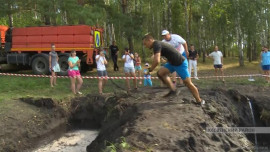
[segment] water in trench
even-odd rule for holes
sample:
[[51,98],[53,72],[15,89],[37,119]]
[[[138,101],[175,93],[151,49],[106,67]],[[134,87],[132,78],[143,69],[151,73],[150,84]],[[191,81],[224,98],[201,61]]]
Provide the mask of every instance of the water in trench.
[[96,130],[74,130],[76,131],[71,131],[66,133],[61,137],[59,139],[55,140],[48,144],[40,147],[35,150],[32,151],[35,152],[84,152],[86,151],[86,147],[98,136],[98,131]]

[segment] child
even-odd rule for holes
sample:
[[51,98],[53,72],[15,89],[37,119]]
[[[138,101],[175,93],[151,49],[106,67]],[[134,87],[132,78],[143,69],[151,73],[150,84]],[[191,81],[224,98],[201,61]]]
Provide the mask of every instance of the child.
[[[135,56],[135,73],[139,72],[138,73],[139,75],[137,76],[141,77],[141,69],[142,71],[141,64],[141,59],[136,51]],[[142,84],[142,80],[141,78],[139,84],[141,85]]]
[[152,86],[151,76],[149,72],[149,71],[148,67],[149,69],[149,64],[147,63],[145,63],[145,68],[143,72],[144,72],[144,78],[145,76],[144,82],[144,86]]
[[103,90],[107,81],[107,79],[102,77],[107,77],[108,75],[107,76],[106,66],[105,66],[107,63],[107,61],[105,57],[104,51],[101,48],[98,56],[97,54],[96,57],[97,71],[99,78],[98,84],[99,94],[101,95],[103,94]]

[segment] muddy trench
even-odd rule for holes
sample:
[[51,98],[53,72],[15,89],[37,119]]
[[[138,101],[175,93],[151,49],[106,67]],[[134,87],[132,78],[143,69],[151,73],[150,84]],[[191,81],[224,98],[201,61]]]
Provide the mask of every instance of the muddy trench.
[[[39,107],[51,109],[55,112],[54,116],[50,118],[50,123],[56,124],[52,128],[37,137],[30,140],[32,145],[36,145],[34,148],[28,145],[26,151],[37,151],[36,148],[48,143],[53,140],[59,138],[64,135],[64,133],[76,130],[93,130],[97,132],[95,136],[97,136],[93,142],[88,144],[84,149],[89,152],[111,151],[110,145],[123,142],[123,137],[128,136],[126,140],[135,134],[132,130],[133,126],[144,116],[138,112],[139,108],[138,104],[141,104],[152,97],[146,91],[143,93],[128,97],[125,93],[109,96],[89,95],[72,99],[66,111],[62,109],[59,105],[50,99],[42,99],[38,100],[28,99],[21,99],[25,102]],[[250,109],[247,98],[251,100],[256,123],[256,127],[269,127],[269,117],[265,116],[262,116],[262,111],[268,109],[261,103],[267,103],[269,98],[259,98],[251,96],[245,96],[235,90],[213,89],[211,90],[202,90],[203,97],[207,98],[208,106],[204,108],[204,112],[211,118],[217,127],[229,126],[234,127],[253,127],[253,122]],[[255,138],[254,134],[246,134],[247,139],[253,144],[252,147],[246,148],[238,148],[238,151],[256,151],[260,152],[270,151],[270,134],[257,134],[257,150],[255,147]],[[197,151],[194,139],[189,137],[186,142],[180,142],[179,149],[173,151],[184,151],[188,150],[193,151]],[[227,144],[226,142],[221,146],[223,151],[230,151],[236,146],[232,143]],[[142,136],[146,132],[136,132],[138,134],[142,134],[140,140],[146,143],[150,142],[151,138]],[[126,151],[128,151],[144,150],[141,146],[136,148],[136,143],[130,143],[129,147],[135,147]],[[220,137],[213,135],[212,140],[216,142],[225,142]],[[202,128],[206,128],[209,125],[205,122],[200,124]],[[184,97],[183,101],[185,104],[189,104],[190,100]],[[196,148],[185,149],[187,145]],[[123,148],[118,148],[117,151],[125,151]]]

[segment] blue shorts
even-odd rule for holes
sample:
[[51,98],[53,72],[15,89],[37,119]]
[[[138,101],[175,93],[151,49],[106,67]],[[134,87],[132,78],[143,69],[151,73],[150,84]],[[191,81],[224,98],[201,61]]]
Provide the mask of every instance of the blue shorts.
[[262,65],[262,69],[266,71],[270,70],[270,65]]
[[214,65],[214,68],[222,68],[222,64],[217,64],[219,65]]
[[179,76],[180,76],[182,80],[186,80],[185,79],[190,77],[190,75],[188,69],[188,64],[187,59],[185,59],[182,64],[178,66],[174,66],[169,63],[167,63],[163,66],[166,68],[172,73],[176,71]]
[[187,59],[187,54],[186,56],[185,50],[182,54],[183,57],[184,55],[185,59]]
[[139,71],[142,70],[141,66],[135,66],[135,71]]

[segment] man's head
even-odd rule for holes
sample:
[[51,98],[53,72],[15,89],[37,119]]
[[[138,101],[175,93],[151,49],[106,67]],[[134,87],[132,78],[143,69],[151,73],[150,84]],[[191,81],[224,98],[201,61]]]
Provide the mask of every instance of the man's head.
[[195,49],[194,50],[194,45],[192,43],[190,46],[190,50],[194,51]]
[[216,44],[215,48],[215,51],[218,51],[218,46]]
[[154,41],[154,39],[150,34],[146,34],[143,38],[143,43],[145,47],[151,49],[153,45]]
[[162,34],[163,39],[166,39],[164,40],[169,41],[171,39],[171,35],[170,35],[169,31],[165,30],[163,30],[161,36]]
[[112,43],[114,46],[116,43],[116,41],[114,39]]

